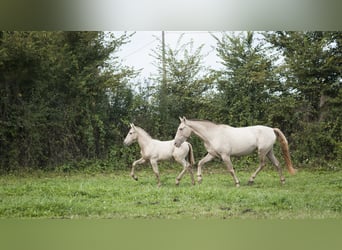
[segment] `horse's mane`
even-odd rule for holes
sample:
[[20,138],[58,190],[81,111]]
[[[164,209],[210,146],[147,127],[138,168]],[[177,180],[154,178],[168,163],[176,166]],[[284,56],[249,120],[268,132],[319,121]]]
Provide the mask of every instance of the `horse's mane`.
[[195,121],[200,122],[213,124],[218,125],[220,124],[207,120],[197,119],[187,119],[190,121]]
[[136,126],[135,127],[138,131],[141,135],[142,134],[147,137],[152,138],[143,128]]

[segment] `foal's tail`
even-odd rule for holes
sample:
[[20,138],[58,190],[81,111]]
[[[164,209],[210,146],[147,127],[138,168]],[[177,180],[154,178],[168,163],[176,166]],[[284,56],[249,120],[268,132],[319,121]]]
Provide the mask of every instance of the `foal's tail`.
[[191,167],[194,166],[195,162],[193,151],[192,145],[188,142],[187,143],[189,148],[188,157]]
[[280,143],[283,154],[286,164],[288,170],[291,175],[292,173],[292,175],[296,173],[296,169],[294,169],[292,163],[289,150],[288,143],[288,142],[285,136],[280,129],[276,128],[273,128],[278,140]]

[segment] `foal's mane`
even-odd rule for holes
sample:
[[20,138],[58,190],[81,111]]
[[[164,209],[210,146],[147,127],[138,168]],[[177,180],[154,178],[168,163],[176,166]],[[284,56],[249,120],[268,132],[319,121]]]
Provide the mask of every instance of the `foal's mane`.
[[139,131],[137,132],[149,138],[153,138],[142,128],[137,126],[134,127]]

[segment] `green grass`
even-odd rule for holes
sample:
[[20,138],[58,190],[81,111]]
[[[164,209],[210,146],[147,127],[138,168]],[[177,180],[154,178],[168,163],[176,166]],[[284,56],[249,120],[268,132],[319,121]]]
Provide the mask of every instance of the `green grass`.
[[221,219],[240,218],[270,218],[275,219],[310,218],[342,218],[342,171],[317,171],[301,170],[294,176],[286,175],[286,184],[281,186],[277,173],[271,169],[263,171],[257,176],[254,186],[247,186],[247,182],[252,171],[236,171],[242,184],[240,188],[235,188],[231,176],[220,166],[213,165],[206,167],[203,171],[203,184],[191,186],[189,174],[185,175],[179,186],[174,186],[175,178],[181,168],[171,169],[160,168],[162,187],[157,188],[155,177],[149,167],[139,168],[136,172],[139,178],[137,182],[129,177],[129,171],[116,171],[105,173],[71,173],[67,174],[57,173],[35,173],[20,175],[5,175],[0,177],[0,218],[167,218],[217,218]]

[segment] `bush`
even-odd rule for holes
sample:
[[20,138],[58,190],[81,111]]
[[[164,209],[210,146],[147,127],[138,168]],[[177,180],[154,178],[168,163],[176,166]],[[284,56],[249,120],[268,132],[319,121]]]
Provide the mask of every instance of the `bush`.
[[300,162],[304,163],[307,162],[311,162],[315,160],[321,161],[328,161],[337,159],[337,155],[341,155],[341,142],[338,141],[332,130],[328,129],[326,123],[306,123],[302,125],[304,130],[300,131],[300,130],[292,135],[293,143],[292,147],[293,149],[295,158]]

